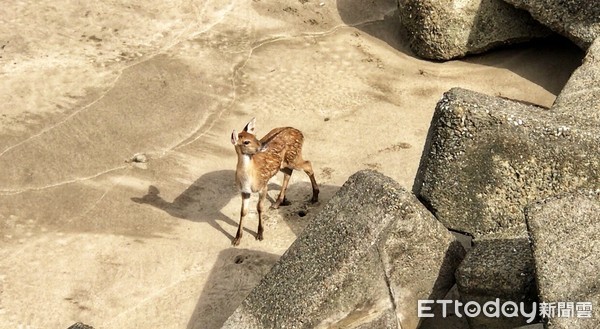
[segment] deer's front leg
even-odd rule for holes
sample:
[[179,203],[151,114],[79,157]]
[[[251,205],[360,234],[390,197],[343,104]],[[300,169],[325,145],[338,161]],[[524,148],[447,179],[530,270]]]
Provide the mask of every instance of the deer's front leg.
[[258,220],[258,226],[256,239],[262,241],[263,239],[263,233],[264,231],[262,223],[262,214],[264,210],[264,204],[267,194],[268,189],[266,185],[265,186],[265,187],[259,191],[259,200],[257,204]]
[[246,215],[247,215],[249,202],[250,198],[250,193],[246,193],[242,192],[241,194],[242,198],[242,203],[238,228],[236,235],[232,242],[232,245],[236,246],[240,243],[243,233],[243,220]]

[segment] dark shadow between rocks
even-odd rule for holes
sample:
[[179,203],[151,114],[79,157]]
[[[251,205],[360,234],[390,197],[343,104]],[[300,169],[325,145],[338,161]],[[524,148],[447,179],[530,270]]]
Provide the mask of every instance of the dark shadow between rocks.
[[[531,17],[528,13],[522,12],[522,15],[518,14],[513,19],[531,23],[530,30],[539,31],[540,37],[515,39],[493,43],[488,46],[489,51],[481,50],[477,56],[469,56],[462,59],[464,62],[506,69],[538,85],[554,95],[558,95],[575,69],[581,64],[584,54],[576,45],[569,40],[553,32],[546,28],[546,33]],[[490,8],[482,3],[469,34],[468,44],[478,44],[481,39],[496,32],[491,29],[497,29],[500,34],[503,27],[490,25],[490,14],[502,15],[505,13],[490,13]],[[493,96],[504,97],[501,93]]]
[[[462,251],[463,258],[466,253],[464,243],[458,240],[450,244],[447,250],[436,280],[432,288],[432,292],[446,291],[445,295],[437,295],[433,292],[426,300],[454,299],[457,295],[455,286],[456,282],[454,273],[462,261],[462,258],[457,258],[457,252]],[[421,318],[418,328],[421,329],[447,328],[452,329],[468,329],[469,327],[464,318],[462,319],[450,314],[445,318],[441,317],[441,309],[435,305],[431,305],[434,317],[430,318]]]
[[[508,70],[537,85],[554,95],[558,95],[565,85],[573,72],[580,66],[585,53],[574,44],[567,39],[557,35],[554,35],[546,38],[519,44],[501,47],[480,55],[463,58],[462,61],[469,63],[494,67]],[[500,93],[494,96],[505,96]]]
[[279,259],[279,255],[258,251],[236,248],[230,248],[220,252],[218,258],[209,275],[193,313],[187,325],[187,329],[220,329],[228,317],[232,314],[275,263]]

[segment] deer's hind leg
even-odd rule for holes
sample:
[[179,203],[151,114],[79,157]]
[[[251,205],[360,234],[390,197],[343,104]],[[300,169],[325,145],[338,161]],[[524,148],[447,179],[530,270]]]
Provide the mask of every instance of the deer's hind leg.
[[312,186],[312,195],[311,202],[314,203],[318,202],[319,188],[315,178],[313,169],[310,161],[306,161],[299,157],[299,158],[295,165],[295,169],[302,170],[307,174],[311,182]]
[[279,171],[284,172],[284,176],[280,192],[275,203],[270,207],[277,210],[281,204],[282,205],[285,206],[290,204],[288,200],[286,199],[285,195],[289,182],[290,179],[293,172],[293,169],[289,168],[284,168]]

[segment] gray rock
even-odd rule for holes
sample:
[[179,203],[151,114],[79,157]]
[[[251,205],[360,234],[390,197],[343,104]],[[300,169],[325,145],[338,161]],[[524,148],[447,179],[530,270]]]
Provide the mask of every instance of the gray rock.
[[464,56],[468,54],[480,53],[498,46],[526,41],[535,38],[548,36],[551,32],[533,19],[527,12],[518,9],[500,0],[399,0],[399,6],[400,20],[409,37],[411,49],[420,57],[438,60],[446,60]]
[[80,322],[77,322],[69,327],[68,329],[95,329],[91,326],[87,325]]
[[526,205],[532,202],[579,188],[600,188],[600,137],[597,126],[576,118],[563,122],[557,120],[555,112],[500,98],[488,96],[467,90],[455,88],[445,94],[436,108],[414,188],[415,192],[428,206],[442,223],[451,229],[472,234],[477,238],[489,233],[501,234],[507,230],[511,231],[509,236],[527,237],[523,212]]
[[[590,192],[582,190],[528,206],[526,213],[528,226],[532,237],[537,281],[542,302],[553,303],[556,308],[559,302],[571,302],[576,305],[571,305],[574,309],[571,317],[551,317],[547,328],[591,329],[600,327],[600,319],[597,308],[600,304],[600,277],[597,272],[600,262],[600,190]],[[593,318],[584,318],[578,317],[577,306],[578,302],[590,302],[593,308],[591,314]]]
[[569,80],[558,96],[552,108],[558,115],[561,120],[567,121],[573,118],[582,119],[581,122],[596,125],[600,124],[600,90],[598,87],[600,84],[600,38],[598,38],[588,50],[582,64],[571,76]]
[[[537,302],[537,293],[535,284],[533,255],[528,240],[523,238],[502,240],[488,239],[477,241],[474,247],[468,253],[456,272],[456,280],[461,299],[464,304],[474,300],[481,306],[499,299],[499,306],[506,302],[524,303],[527,314],[535,314],[531,303]],[[511,317],[501,316],[497,318],[481,314],[476,317],[468,317],[469,325],[474,328],[498,329],[502,328],[511,329],[518,326],[525,325],[534,321],[535,315],[528,318],[523,316]]]
[[132,157],[131,161],[137,163],[145,163],[148,161],[148,157],[145,154],[141,153],[137,153]]
[[504,1],[529,12],[535,19],[549,27],[553,30],[567,37],[581,47],[587,49],[594,40],[600,36],[600,7],[596,1],[584,1],[580,0],[576,1],[554,0],[504,0]]
[[462,246],[419,202],[416,198],[391,179],[376,172],[366,170],[352,175],[259,284],[228,320],[222,328],[323,328],[330,327],[385,328],[417,328],[419,320],[416,316],[418,299],[433,299],[443,297],[454,283],[453,273],[465,252]]
[[518,327],[512,329],[544,329],[544,324],[542,323],[534,323],[536,324],[532,324]]
[[[456,316],[454,309],[449,306],[444,307],[444,304],[439,303],[435,303],[432,311],[435,316],[431,317],[423,318],[419,329],[438,329],[442,328],[447,329],[471,329],[466,317],[462,316],[460,317]],[[456,284],[443,299],[455,301],[461,300]]]

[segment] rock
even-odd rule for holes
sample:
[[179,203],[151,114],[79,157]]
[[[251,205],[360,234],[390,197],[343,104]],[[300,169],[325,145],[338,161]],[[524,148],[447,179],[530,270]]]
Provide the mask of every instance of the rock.
[[548,36],[550,31],[531,18],[527,12],[519,10],[500,0],[399,0],[399,6],[400,20],[409,37],[411,49],[420,57],[437,60],[446,60],[464,56],[468,54],[480,53],[498,46],[525,41],[535,38]]
[[146,163],[148,160],[147,156],[145,154],[141,153],[137,153],[132,157],[131,161],[135,163]]
[[556,32],[565,36],[584,49],[587,49],[596,38],[600,36],[600,8],[596,1],[575,1],[553,0],[503,0],[519,8],[528,11],[536,20],[549,27]]
[[600,122],[600,90],[598,86],[600,83],[600,38],[592,44],[588,50],[582,64],[571,76],[567,83],[558,96],[552,108],[560,116],[562,120],[567,121],[573,118],[581,119],[583,123],[590,123],[597,126]]
[[[447,305],[439,303],[435,303],[432,312],[435,316],[423,318],[421,323],[418,329],[437,329],[441,328],[448,329],[470,329],[470,327],[466,317],[462,316],[460,317],[456,316],[454,309]],[[460,300],[460,296],[456,284],[443,299],[455,301]]]
[[532,324],[518,327],[512,329],[544,329],[544,324],[542,323],[534,323],[536,324]]
[[533,255],[528,240],[523,238],[515,239],[487,239],[477,241],[474,247],[468,253],[456,272],[456,279],[458,288],[463,304],[473,301],[482,306],[499,298],[499,305],[509,302],[524,303],[526,312],[533,315],[529,317],[525,317],[520,314],[516,317],[505,317],[501,312],[498,318],[486,316],[482,313],[475,317],[467,317],[471,328],[479,328],[496,329],[505,328],[509,329],[530,323],[534,320],[536,314],[532,307],[532,303],[537,301],[537,293],[535,284]]
[[374,171],[366,170],[352,175],[233,314],[226,322],[223,328],[320,328],[329,327],[382,328],[416,328],[420,322],[417,316],[417,299],[434,299],[443,297],[454,283],[453,273],[465,252],[462,246],[420,203],[416,198],[391,179]]
[[69,327],[68,329],[95,329],[92,326],[86,325],[80,322],[77,322]]
[[[554,303],[557,314],[549,319],[548,328],[591,329],[600,327],[600,318],[596,309],[600,303],[600,278],[598,274],[598,266],[600,262],[600,190],[590,191],[581,190],[576,192],[554,198],[528,206],[526,213],[527,221],[533,243],[533,252],[535,260],[536,276],[541,302]],[[558,302],[572,303],[569,307],[568,303],[563,309],[573,308],[570,317],[558,317]],[[578,311],[578,307],[585,307],[584,302],[591,303],[592,310],[590,318],[578,317],[589,314],[583,309]]]
[[558,120],[560,113],[466,90],[455,88],[445,94],[436,108],[414,187],[415,192],[441,222],[450,229],[471,234],[476,238],[492,233],[501,235],[508,230],[511,237],[527,237],[523,212],[526,205],[532,202],[579,188],[600,188],[600,137],[597,124],[576,117]]

